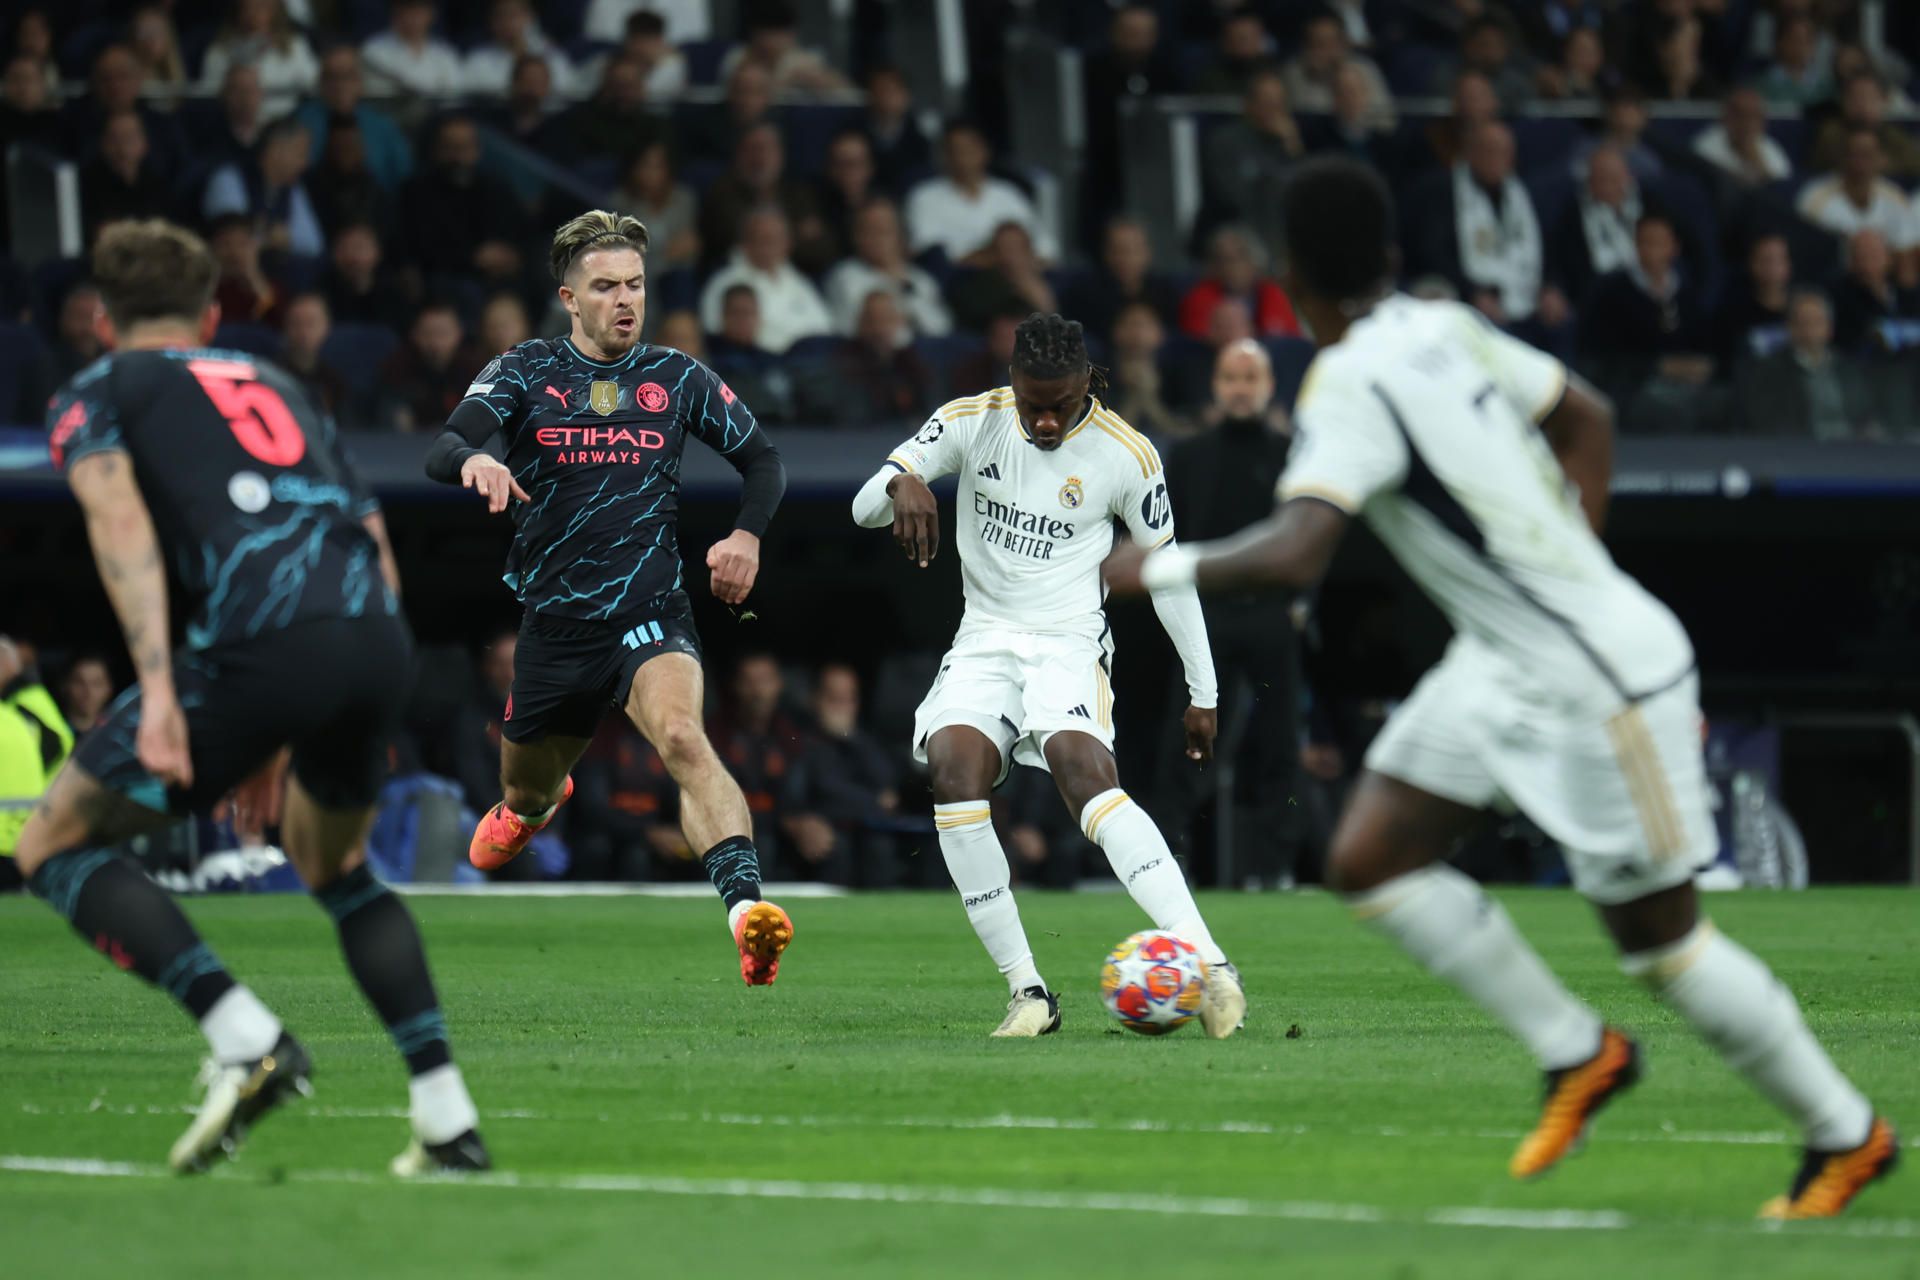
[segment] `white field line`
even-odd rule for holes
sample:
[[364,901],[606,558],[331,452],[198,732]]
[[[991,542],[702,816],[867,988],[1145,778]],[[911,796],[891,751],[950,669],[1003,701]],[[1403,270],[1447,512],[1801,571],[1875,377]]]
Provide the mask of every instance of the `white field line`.
[[[1193,1123],[1146,1120],[1120,1121],[1004,1114],[978,1117],[893,1117],[862,1115],[787,1115],[677,1111],[615,1116],[607,1113],[554,1113],[522,1109],[483,1110],[482,1119],[572,1123],[678,1124],[781,1128],[893,1128],[968,1131],[987,1130],[1269,1136],[1328,1136],[1393,1139],[1518,1141],[1526,1132],[1519,1129],[1485,1128],[1464,1129],[1369,1126],[1344,1127],[1247,1121]],[[1793,1140],[1781,1131],[1685,1131],[1669,1128],[1646,1132],[1602,1130],[1596,1136],[1603,1143],[1787,1146]],[[112,1115],[185,1116],[195,1114],[193,1105],[111,1104],[97,1099],[83,1108],[22,1103],[20,1113],[33,1116]],[[315,1106],[302,1103],[288,1108],[286,1115],[326,1120],[406,1119],[406,1109]],[[1901,1145],[1920,1150],[1920,1139],[1908,1139]]]
[[[1520,1231],[1618,1231],[1638,1227],[1671,1227],[1737,1234],[1768,1233],[1783,1229],[1777,1225],[1708,1221],[1639,1223],[1625,1214],[1607,1210],[1527,1209],[1462,1206],[1400,1212],[1370,1204],[1150,1195],[1118,1192],[1063,1192],[1034,1189],[740,1179],[702,1179],[630,1175],[530,1175],[499,1173],[471,1177],[426,1179],[420,1185],[446,1188],[898,1204],[1320,1222],[1369,1225],[1390,1224]],[[162,1166],[97,1160],[2,1155],[0,1172],[106,1179],[169,1179],[175,1176]],[[1794,1224],[1793,1232],[1861,1238],[1920,1239],[1920,1222],[1894,1219]],[[393,1180],[364,1170],[289,1170],[289,1181],[323,1184],[392,1185]]]

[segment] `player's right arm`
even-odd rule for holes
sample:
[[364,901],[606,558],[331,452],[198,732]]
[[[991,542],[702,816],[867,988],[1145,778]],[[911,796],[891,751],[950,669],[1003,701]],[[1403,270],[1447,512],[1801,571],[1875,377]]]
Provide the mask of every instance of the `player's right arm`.
[[495,433],[510,429],[524,410],[527,387],[517,347],[490,362],[475,379],[431,447],[426,460],[426,472],[430,479],[475,490],[487,500],[489,513],[497,514],[505,510],[512,497],[524,502],[531,500],[505,465],[485,452],[483,446]]
[[937,502],[929,487],[931,481],[959,470],[965,455],[964,424],[945,422],[937,411],[912,438],[894,450],[880,470],[857,492],[852,508],[855,522],[866,528],[893,527],[895,539],[907,556],[924,568],[936,557],[939,543],[939,515]]

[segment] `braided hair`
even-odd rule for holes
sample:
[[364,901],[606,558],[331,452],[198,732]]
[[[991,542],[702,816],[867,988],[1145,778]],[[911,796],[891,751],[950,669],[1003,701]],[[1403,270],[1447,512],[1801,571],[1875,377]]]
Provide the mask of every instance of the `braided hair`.
[[1056,313],[1033,313],[1015,328],[1012,367],[1032,378],[1050,380],[1089,371],[1091,366],[1081,322],[1068,320]]

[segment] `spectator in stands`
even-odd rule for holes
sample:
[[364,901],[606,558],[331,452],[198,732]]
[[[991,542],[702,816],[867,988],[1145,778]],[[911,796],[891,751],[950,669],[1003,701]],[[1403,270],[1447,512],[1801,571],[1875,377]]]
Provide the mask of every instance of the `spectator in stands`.
[[890,839],[872,829],[899,811],[896,770],[886,749],[859,725],[861,694],[859,679],[852,667],[837,663],[823,666],[816,676],[811,704],[816,732],[808,734],[786,782],[781,827],[793,856],[785,865],[791,872],[836,883],[855,883],[868,888],[892,888],[899,877]]
[[146,4],[135,10],[129,22],[129,46],[141,70],[143,95],[157,104],[176,105],[188,88],[188,74],[181,54],[178,34],[167,6],[160,4]]
[[49,99],[57,102],[61,89],[60,70],[53,52],[54,36],[52,21],[45,9],[35,7],[26,9],[19,13],[12,32],[12,45],[8,53],[9,59],[26,59],[32,64],[36,76]]
[[501,181],[480,171],[480,142],[474,122],[462,116],[448,116],[439,123],[430,149],[429,164],[405,184],[401,202],[403,237],[411,265],[430,277],[479,275],[485,282],[515,288],[521,281],[526,224],[516,197]]
[[319,67],[309,42],[290,20],[280,0],[233,0],[230,17],[206,52],[202,62],[202,84],[210,90],[223,84],[229,67],[243,63],[252,65],[258,70],[270,118],[290,112],[303,94],[311,92],[317,83]]
[[437,16],[435,0],[391,0],[388,30],[370,38],[362,49],[364,62],[377,90],[390,94],[404,94],[428,98],[450,98],[462,91],[463,75],[460,57],[452,45],[434,35],[432,29]]
[[364,222],[339,227],[333,234],[324,290],[333,319],[339,324],[380,325],[396,331],[403,327],[407,308],[404,294],[383,262],[382,242],[375,227]]
[[707,344],[709,363],[763,423],[793,422],[799,417],[799,395],[791,372],[774,354],[763,347],[760,340],[761,310],[759,299],[751,285],[740,282],[727,287],[721,299],[721,323]]
[[1432,212],[1406,229],[1415,272],[1431,272],[1450,281],[1462,297],[1498,326],[1516,325],[1536,318],[1549,330],[1558,330],[1571,315],[1565,296],[1556,286],[1543,285],[1545,265],[1541,232],[1530,196],[1514,174],[1514,143],[1510,129],[1496,122],[1479,125],[1466,137],[1465,158],[1410,199],[1409,206]]
[[348,409],[349,388],[343,375],[323,358],[322,352],[331,330],[331,319],[325,298],[315,291],[292,295],[286,305],[283,326],[284,343],[278,361],[307,391],[318,408],[337,417]]
[[318,164],[305,182],[323,231],[330,237],[339,227],[363,221],[380,226],[392,226],[391,200],[367,166],[363,134],[349,122],[332,128]]
[[627,165],[621,185],[608,197],[608,207],[638,217],[649,230],[648,265],[657,272],[695,265],[700,255],[699,208],[692,190],[676,180],[670,148],[664,139],[655,138],[637,150]]
[[553,135],[570,156],[578,159],[605,159],[627,156],[653,142],[667,140],[668,128],[665,118],[648,106],[642,66],[635,60],[618,55],[605,62],[596,95],[562,113]]
[[[679,309],[669,312],[661,318],[654,340],[655,345],[672,349],[704,361],[706,357],[706,345],[697,313],[687,309]],[[746,293],[750,299],[752,295],[750,288]]]
[[485,357],[467,341],[460,313],[450,302],[430,300],[419,309],[403,343],[382,367],[379,381],[387,400],[384,417],[391,428],[405,432],[438,430],[462,398],[475,372],[485,363]]
[[777,205],[763,205],[747,213],[741,223],[738,248],[734,250],[726,266],[710,279],[700,299],[703,322],[713,331],[721,328],[722,304],[728,287],[744,283],[755,291],[760,310],[759,345],[778,356],[802,338],[831,334],[832,322],[825,303],[812,283],[791,262],[792,239],[788,218]]
[[115,695],[115,690],[110,668],[105,658],[96,654],[82,653],[71,661],[59,686],[61,711],[73,733],[76,744],[97,726]]
[[344,43],[331,48],[321,60],[318,98],[304,103],[294,116],[305,126],[312,140],[312,158],[317,161],[325,148],[330,128],[352,126],[361,136],[367,169],[383,190],[395,191],[412,172],[412,149],[404,133],[384,111],[364,100],[364,79],[359,51]]
[[226,214],[242,214],[256,221],[265,248],[304,257],[319,257],[326,251],[325,234],[303,180],[312,150],[305,127],[291,118],[272,124],[263,137],[255,168],[232,163],[221,167],[209,178],[202,205],[203,215],[210,220]]
[[1740,189],[1751,188],[1792,176],[1792,165],[1784,149],[1766,133],[1766,102],[1758,90],[1749,86],[1734,89],[1723,99],[1721,120],[1695,137],[1692,151]]
[[970,395],[1007,385],[1017,327],[1028,315],[1023,311],[1010,311],[995,316],[988,324],[985,335],[985,349],[958,362],[951,371],[949,392],[958,395]]
[[779,834],[780,804],[788,775],[798,757],[803,742],[799,728],[780,708],[785,683],[777,660],[767,653],[745,654],[736,664],[722,716],[709,726],[709,739],[743,791],[752,817],[754,842],[764,860],[778,864],[785,847]]
[[124,44],[111,44],[97,54],[91,71],[88,95],[70,104],[68,128],[72,137],[94,146],[103,136],[106,119],[130,111],[138,115],[144,125],[150,155],[163,172],[170,172],[186,158],[187,150],[180,127],[171,113],[158,110],[141,100],[141,70],[131,50]]
[[1123,302],[1115,313],[1110,336],[1112,366],[1103,400],[1134,428],[1154,436],[1169,437],[1187,434],[1192,428],[1166,401],[1161,359],[1166,339],[1165,325],[1158,311],[1142,299]]
[[82,282],[72,287],[61,301],[55,327],[55,339],[50,353],[51,375],[57,387],[105,354],[96,326],[102,308],[101,295],[91,283]]
[[1568,298],[1584,299],[1589,288],[1603,275],[1630,267],[1636,257],[1635,234],[1643,212],[1641,190],[1619,149],[1604,144],[1589,155],[1586,175],[1573,202],[1566,207],[1550,241],[1547,259],[1552,274]]
[[1257,73],[1273,65],[1271,37],[1258,12],[1252,6],[1242,6],[1230,10],[1221,18],[1214,56],[1194,80],[1193,91],[1201,95],[1244,97]]
[[1804,186],[1796,207],[1804,219],[1844,239],[1865,228],[1879,231],[1896,253],[1904,255],[1916,245],[1913,210],[1904,191],[1884,177],[1885,155],[1878,132],[1861,125],[1848,130],[1840,170],[1835,176],[1815,180]]
[[766,122],[749,128],[740,136],[730,169],[713,183],[704,197],[699,226],[703,252],[709,264],[724,262],[734,248],[747,211],[769,203],[782,212],[793,236],[792,258],[809,274],[823,270],[833,261],[833,243],[821,214],[818,194],[808,182],[787,175],[785,147],[778,128]]
[[1490,81],[1478,72],[1468,70],[1457,73],[1452,82],[1449,117],[1430,123],[1426,131],[1427,143],[1433,157],[1443,169],[1456,167],[1464,153],[1467,137],[1479,126],[1500,120],[1500,104]]
[[1055,245],[1028,196],[1015,185],[988,173],[992,155],[984,133],[971,122],[956,120],[947,124],[941,143],[941,174],[914,187],[904,207],[914,253],[938,248],[954,266],[969,265],[990,254],[990,243],[1002,222],[1016,222],[1027,231],[1043,261],[1052,261],[1056,255]]
[[1372,116],[1368,122],[1376,128],[1391,129],[1395,123],[1392,93],[1378,67],[1367,57],[1354,51],[1341,18],[1329,9],[1310,14],[1301,30],[1302,50],[1285,65],[1283,75],[1293,111],[1327,115],[1334,110],[1336,77],[1343,68],[1352,67],[1368,85]]
[[956,273],[949,285],[949,300],[959,328],[979,333],[993,316],[1007,311],[1052,312],[1059,310],[1056,296],[1025,228],[1011,220],[997,228],[986,254],[974,256],[978,265]]
[[1835,347],[1853,356],[1887,349],[1882,323],[1893,321],[1913,321],[1920,313],[1920,301],[1914,290],[1901,287],[1894,275],[1894,254],[1882,233],[1869,228],[1856,232],[1847,242],[1845,273],[1835,287],[1833,301]]
[[1711,377],[1710,339],[1699,294],[1681,269],[1679,237],[1669,218],[1654,211],[1640,217],[1634,233],[1635,258],[1599,278],[1581,309],[1580,338],[1583,362],[1594,381],[1624,407],[1623,418],[1630,427],[1660,423],[1660,430],[1684,432],[1699,425],[1688,416],[1694,391]]
[[911,344],[912,331],[892,290],[881,288],[868,293],[860,308],[853,337],[843,340],[833,359],[834,392],[827,398],[836,420],[843,425],[872,425],[917,422],[933,405],[933,378],[930,368]]
[[1920,178],[1920,143],[1906,128],[1887,120],[1887,89],[1885,81],[1874,70],[1856,72],[1847,79],[1842,89],[1840,114],[1822,124],[1812,151],[1811,167],[1817,172],[1831,172],[1841,167],[1849,134],[1856,128],[1870,129],[1880,139],[1888,174],[1903,181]]
[[1657,77],[1654,83],[1654,96],[1662,100],[1700,102],[1720,100],[1725,89],[1703,65],[1701,56],[1702,28],[1699,18],[1689,15],[1669,21],[1656,46]]
[[1302,134],[1290,110],[1287,87],[1279,72],[1267,71],[1254,75],[1242,107],[1242,118],[1217,126],[1208,136],[1204,152],[1202,173],[1206,206],[1212,224],[1237,220],[1255,228],[1269,255],[1283,252],[1283,229],[1279,222],[1280,196],[1290,174],[1307,150]]
[[1178,298],[1172,283],[1153,269],[1153,254],[1146,227],[1139,219],[1123,214],[1108,219],[1103,232],[1099,264],[1080,278],[1079,284],[1066,290],[1066,313],[1082,320],[1089,332],[1108,338],[1123,306],[1136,301],[1145,303],[1157,313],[1163,326],[1171,321],[1178,309]]
[[733,156],[743,135],[757,125],[777,123],[777,115],[773,106],[771,78],[757,63],[743,62],[726,78],[724,101],[695,116],[683,133],[676,134],[676,145],[685,155],[716,159]]
[[489,357],[506,351],[533,337],[532,328],[525,305],[516,294],[504,292],[491,297],[481,311],[479,341],[482,354]]
[[1487,79],[1504,111],[1511,112],[1530,103],[1534,95],[1534,74],[1527,54],[1516,48],[1504,17],[1484,11],[1466,25],[1462,31],[1456,64],[1441,83],[1451,82],[1462,69],[1475,71]]
[[1161,38],[1159,15],[1155,6],[1142,0],[1127,0],[1113,8],[1104,48],[1094,50],[1082,61],[1082,111],[1085,127],[1082,174],[1083,236],[1089,241],[1098,229],[1104,206],[1123,187],[1124,179],[1121,156],[1120,123],[1128,103],[1151,94],[1164,94],[1174,87],[1175,69],[1166,44]]
[[517,631],[504,628],[493,635],[477,654],[474,685],[455,722],[453,765],[456,779],[460,782],[469,807],[487,806],[499,790],[500,732],[504,709],[511,695],[517,649]]
[[867,297],[878,289],[892,294],[907,323],[910,337],[940,337],[952,332],[953,320],[934,278],[908,258],[904,232],[896,204],[882,196],[875,196],[860,209],[853,226],[853,255],[837,264],[826,277],[825,292],[838,332],[849,337],[855,333]]
[[546,61],[537,55],[525,54],[515,61],[505,99],[499,106],[486,110],[482,116],[496,130],[512,141],[536,152],[551,155],[567,154],[570,144],[561,131],[561,117],[554,112],[552,73]]
[[[686,840],[678,821],[679,790],[658,753],[623,715],[608,718],[575,771],[578,790],[567,835],[574,857],[574,873],[582,878],[621,881],[656,881],[679,878],[679,873],[697,869],[698,859]],[[498,790],[499,749],[499,712],[497,704],[482,733],[475,736],[474,784],[487,777],[494,792]]]
[[547,61],[555,87],[563,96],[570,93],[577,77],[571,61],[542,31],[530,0],[493,0],[488,11],[488,39],[469,50],[462,62],[460,84],[464,93],[497,96],[505,94],[516,58],[531,53]]
[[620,39],[631,16],[638,11],[658,14],[664,21],[666,38],[676,44],[709,39],[713,34],[712,0],[588,0],[583,26],[585,35],[592,40],[611,43]]
[[[686,92],[689,72],[686,57],[668,40],[666,20],[660,13],[642,9],[629,15],[614,49],[602,62],[616,58],[633,60],[641,70],[646,99],[656,103],[667,103]],[[598,79],[604,67],[591,67],[592,78]]]
[[1635,178],[1643,182],[1659,178],[1664,166],[1661,158],[1644,139],[1650,120],[1645,96],[1637,86],[1625,83],[1611,87],[1604,97],[1600,130],[1585,144],[1576,151],[1573,168],[1576,178],[1583,176],[1588,157],[1599,147],[1608,146],[1619,151]]
[[0,153],[18,142],[57,151],[63,149],[64,131],[56,105],[36,64],[28,58],[16,56],[8,60],[0,87]]
[[219,268],[214,299],[220,305],[222,323],[280,325],[285,290],[264,270],[261,259],[262,246],[255,219],[244,213],[225,213],[209,220],[207,241]]
[[872,65],[866,75],[867,105],[862,126],[870,142],[879,181],[897,196],[905,193],[908,183],[932,164],[932,149],[914,114],[910,87],[899,67],[884,63]]
[[1786,16],[1777,26],[1773,49],[1773,62],[1758,82],[1760,90],[1768,102],[1776,105],[1805,107],[1821,102],[1831,94],[1833,88],[1828,67],[1818,56],[1820,34],[1814,21],[1803,13]]
[[265,97],[257,68],[250,64],[235,64],[226,71],[219,93],[219,115],[203,126],[203,135],[194,139],[195,157],[214,169],[226,164],[250,165],[268,123],[264,109]]
[[1256,332],[1264,336],[1299,336],[1300,330],[1295,312],[1280,285],[1267,274],[1268,261],[1261,243],[1244,227],[1226,226],[1214,232],[1209,242],[1206,275],[1191,288],[1180,303],[1179,330],[1191,337],[1206,338],[1213,332],[1215,313],[1223,299],[1236,299],[1244,304]]
[[745,43],[730,50],[720,69],[724,78],[740,65],[753,63],[768,74],[773,92],[785,95],[815,95],[835,93],[848,89],[848,82],[821,54],[798,44],[798,17],[790,0],[744,0]]
[[1395,132],[1391,125],[1383,125],[1374,106],[1374,87],[1356,63],[1345,63],[1335,71],[1332,115],[1323,120],[1309,123],[1304,134],[1311,150],[1340,152],[1389,174],[1397,172],[1399,166]]
[[144,125],[138,113],[124,110],[107,118],[95,157],[82,168],[80,179],[81,206],[87,242],[90,246],[102,225],[117,220],[163,216],[170,208],[170,186],[150,154]]
[[838,133],[829,141],[824,180],[820,189],[822,217],[833,246],[836,260],[851,251],[855,220],[858,214],[880,191],[876,181],[877,172],[870,142],[862,131],[849,128]]
[[1863,371],[1853,359],[1832,349],[1833,316],[1826,296],[1815,289],[1796,290],[1789,304],[1789,341],[1782,349],[1745,365],[1736,377],[1735,398],[1738,415],[1734,426],[1741,434],[1823,440],[1846,440],[1870,435],[1876,425],[1875,409]]
[[1573,29],[1566,35],[1558,51],[1557,61],[1540,67],[1536,75],[1537,91],[1542,98],[1567,101],[1596,101],[1602,96],[1603,73],[1606,69],[1605,47],[1598,31],[1591,27],[1581,26]]
[[1562,50],[1573,35],[1583,32],[1598,38],[1605,28],[1607,13],[1602,0],[1544,0],[1535,4],[1515,6],[1528,47],[1540,59],[1550,59]]
[[1794,277],[1788,241],[1782,234],[1770,233],[1756,237],[1748,249],[1743,275],[1727,291],[1713,322],[1713,350],[1723,373],[1729,373],[1746,360],[1785,342],[1788,307]]

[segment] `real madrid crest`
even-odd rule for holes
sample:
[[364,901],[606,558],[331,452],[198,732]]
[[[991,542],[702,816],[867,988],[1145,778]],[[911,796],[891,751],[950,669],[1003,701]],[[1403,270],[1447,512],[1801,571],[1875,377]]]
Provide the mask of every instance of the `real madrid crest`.
[[613,413],[618,406],[620,395],[620,388],[618,383],[614,381],[595,380],[590,384],[589,405],[599,416],[607,416]]
[[1059,492],[1059,498],[1062,506],[1068,509],[1078,509],[1084,501],[1084,490],[1080,478],[1076,476],[1070,476]]

